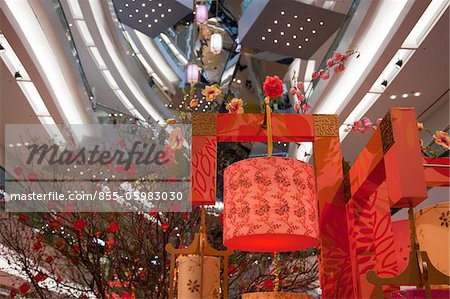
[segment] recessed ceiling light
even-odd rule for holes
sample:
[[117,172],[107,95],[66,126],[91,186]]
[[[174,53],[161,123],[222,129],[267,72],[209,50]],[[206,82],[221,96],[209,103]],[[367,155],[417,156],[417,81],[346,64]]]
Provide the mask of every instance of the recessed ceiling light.
[[275,43],[278,43],[278,40],[276,39],[275,38],[273,42]]
[[132,14],[129,14],[129,17],[132,18]]
[[302,27],[303,26],[299,27],[299,30],[303,31],[305,29]]
[[306,20],[307,22],[311,22],[311,18],[307,18]]
[[271,28],[268,28],[267,31],[270,32],[272,31]]
[[169,12],[173,11],[169,8],[169,9],[166,10]]
[[135,9],[135,12],[138,13],[139,11],[139,9]]
[[266,39],[263,35],[261,38],[262,40],[266,40]]
[[390,99],[395,100],[397,98],[396,95],[392,95],[391,94]]
[[154,8],[150,11],[155,12],[155,9]]
[[321,21],[319,23],[320,26],[324,25],[324,23],[325,22]]
[[285,12],[283,11],[280,12],[281,15],[285,15]]
[[316,32],[316,30],[312,30],[312,33],[315,34]]
[[284,36],[284,32],[282,31],[281,30],[280,35]]
[[124,11],[121,9],[119,9],[120,14],[122,12]]
[[415,92],[414,95],[415,96],[417,97],[421,95],[421,93],[419,92]]
[[302,45],[298,45],[298,49],[301,49],[302,47]]
[[147,5],[144,3],[142,3],[142,7],[145,7]]
[[288,46],[289,48],[290,44],[289,42],[288,42],[286,42],[286,46]]
[[276,20],[274,20],[274,24],[278,24],[278,21]]
[[130,5],[127,3],[126,2],[125,7],[128,7]]
[[162,7],[162,3],[158,3],[158,7]]
[[157,23],[158,21],[158,19],[155,19],[154,22]]
[[289,23],[288,22],[286,26],[289,28],[291,27],[291,24]]
[[164,18],[166,16],[163,14],[161,14],[161,17]]
[[145,18],[148,18],[149,15],[147,14],[145,14]]
[[404,93],[403,95],[402,93],[402,98],[407,98],[408,96],[408,94]]
[[294,39],[298,38],[297,37],[295,34],[291,37]]
[[142,23],[142,19],[139,19],[138,22],[141,23]]
[[150,28],[153,26],[150,24],[148,24],[147,27]]
[[308,42],[309,40],[309,38],[305,38],[305,41]]
[[293,17],[295,18],[293,19],[297,19],[298,17],[298,15],[296,13]]
[[242,81],[239,79],[237,79],[236,83],[237,82],[239,85]]

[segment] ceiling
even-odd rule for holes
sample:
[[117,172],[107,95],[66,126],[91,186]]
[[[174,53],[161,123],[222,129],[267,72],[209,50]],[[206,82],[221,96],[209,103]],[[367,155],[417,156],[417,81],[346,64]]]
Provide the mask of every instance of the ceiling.
[[[138,27],[144,25],[145,12],[140,9],[138,14],[144,13],[144,18],[129,18],[128,10],[145,7],[149,9],[169,9],[167,1],[160,7],[157,1],[91,1],[61,0],[67,28],[62,24],[51,0],[42,5],[32,2],[33,9],[41,11],[37,16],[47,34],[54,37],[51,42],[58,44],[70,66],[77,65],[70,59],[79,58],[90,89],[99,107],[91,117],[93,122],[99,121],[98,116],[108,121],[108,114],[120,113],[135,117],[127,102],[144,118],[151,116],[153,110],[162,118],[177,116],[183,99],[181,88],[185,86],[184,63],[174,59],[169,47],[177,49],[184,60],[188,60],[190,55],[190,30],[193,16],[185,2],[173,1],[175,5],[181,5],[180,10],[170,9],[174,17],[164,26],[173,27],[165,33],[174,45],[168,46],[160,36],[153,39],[159,29],[152,25],[152,33]],[[342,27],[343,17],[349,18],[348,11],[356,7],[356,15],[363,14],[356,5],[359,1],[342,0],[336,1],[311,0],[293,1],[270,1],[261,10],[263,18],[243,18],[252,11],[242,9],[244,2],[236,0],[221,0],[218,13],[220,20],[215,19],[215,6],[211,5],[207,30],[203,32],[205,38],[214,30],[220,30],[224,38],[224,49],[217,59],[208,52],[208,44],[197,43],[197,52],[203,48],[204,58],[196,61],[205,65],[205,76],[202,84],[219,83],[225,70],[234,61],[238,67],[230,67],[230,78],[222,82],[228,97],[241,97],[246,101],[248,112],[261,112],[262,83],[266,75],[277,75],[284,79],[288,88],[293,70],[301,78],[308,78],[309,62],[315,61],[316,67],[322,62],[332,46],[342,38],[341,31],[356,35]],[[426,39],[367,113],[372,120],[382,117],[391,106],[414,106],[417,110],[418,118],[428,124],[432,130],[443,129],[448,123],[449,96],[448,92],[449,38],[448,9]],[[11,43],[30,74],[56,122],[63,122],[64,116],[55,99],[50,100],[52,93],[47,81],[40,79],[43,70],[36,67],[35,58],[24,45],[24,36],[15,28],[10,16],[1,11],[0,30]],[[38,121],[26,99],[4,64],[0,62],[1,79],[1,103],[2,123],[32,123]],[[278,25],[287,27],[283,36],[301,36],[301,30],[293,31],[297,27],[304,26],[303,32],[315,30],[302,23],[318,25],[317,39],[310,39],[309,47],[296,51],[280,42],[274,45],[267,30],[273,23],[272,34],[281,34],[281,30],[275,30]],[[370,136],[351,133],[342,142],[343,155],[349,162],[353,161]],[[341,111],[341,122],[350,113],[361,98],[356,97]],[[252,25],[236,34],[233,26],[241,25],[242,21]],[[72,40],[76,47],[76,56],[72,55],[73,50],[65,40]],[[236,37],[242,37],[241,51],[236,50]],[[85,27],[89,31],[93,44],[86,42]],[[148,84],[153,75],[159,77],[155,85]],[[78,93],[87,93],[86,87],[79,84]],[[287,109],[275,110],[280,113],[293,112],[288,104]],[[261,44],[263,33],[271,44]],[[72,66],[70,72],[79,77],[77,68]],[[119,21],[132,26],[149,35],[144,35]],[[104,64],[100,64],[94,52],[101,56]],[[400,97],[403,93],[409,93],[407,100]],[[201,111],[206,106],[204,101],[197,111]],[[419,97],[412,96],[413,92],[421,92]],[[324,25],[315,24],[325,18]],[[78,11],[71,6],[78,2]],[[394,94],[398,96],[394,101],[389,97]],[[379,76],[378,70],[373,70],[374,76]],[[117,86],[112,88],[111,77]],[[89,100],[85,98],[81,104],[85,105]],[[322,25],[326,32],[319,31]],[[401,32],[404,23],[397,30]],[[125,10],[125,2],[130,4]],[[363,24],[371,22],[363,19]],[[256,152],[264,151],[256,147]],[[311,22],[306,21],[312,15]],[[14,110],[21,113],[9,113]],[[275,18],[279,23],[273,24]]]

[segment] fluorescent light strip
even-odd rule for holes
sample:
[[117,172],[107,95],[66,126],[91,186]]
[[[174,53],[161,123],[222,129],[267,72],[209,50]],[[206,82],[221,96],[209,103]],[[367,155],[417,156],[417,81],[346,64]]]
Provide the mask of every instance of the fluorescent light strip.
[[120,89],[117,83],[109,70],[102,70],[102,72],[106,80],[111,88],[111,89],[116,90]]
[[90,33],[87,25],[85,21],[83,20],[76,20],[76,22],[75,22],[79,31],[86,46],[91,47],[91,46],[95,46],[95,43]]
[[387,65],[381,74],[371,87],[370,92],[383,93],[385,88],[380,84],[385,80],[388,82],[386,87],[390,85],[394,80],[401,70],[401,69],[396,67],[396,63],[397,63],[399,59],[403,61],[403,67],[407,63],[413,54],[414,54],[415,50],[403,49],[399,49]]
[[68,5],[71,12],[73,18],[76,19],[83,19],[83,16],[81,8],[78,2],[78,0],[67,0]]
[[78,98],[72,93],[72,89],[65,79],[64,71],[61,68],[52,47],[47,39],[46,35],[29,3],[26,1],[4,0],[11,14],[15,18],[17,26],[14,29],[22,31],[22,36],[26,38],[27,45],[25,44],[26,49],[34,54],[42,72],[46,78],[46,82],[54,95],[54,99],[58,102],[59,106],[65,118],[69,124],[83,124],[85,122],[76,104]]
[[135,108],[125,95],[122,90],[119,89],[114,91],[116,95],[122,103],[127,109],[131,111],[132,109],[136,110]]
[[393,30],[396,24],[400,22],[399,18],[404,12],[405,8],[410,6],[413,2],[403,1],[379,1],[375,14],[370,21],[370,26],[360,40],[354,41],[360,46],[358,50],[364,54],[357,59],[353,59],[348,62],[346,66],[346,71],[339,75],[338,79],[331,82],[332,84],[325,94],[321,95],[321,100],[316,103],[313,112],[317,114],[340,114],[352,97],[364,79],[372,69],[376,61],[382,54],[383,47],[390,41],[389,37],[393,34]]
[[122,76],[123,80],[131,92],[141,105],[152,117],[155,121],[159,121],[162,123],[164,119],[154,107],[149,102],[147,98],[139,87],[137,83],[121,59],[121,55],[117,51],[116,47],[109,34],[109,25],[107,24],[101,4],[99,0],[89,0],[89,2],[93,17],[95,21],[101,37],[106,49],[112,60],[119,74]]
[[380,93],[374,93],[368,92],[353,110],[344,122],[344,124],[340,126],[339,131],[340,139],[341,141],[346,137],[349,132],[345,132],[345,128],[347,127],[347,124],[352,124],[354,121],[359,120],[364,116],[381,95]]
[[[4,36],[0,34],[0,40],[6,51],[0,55],[5,64],[13,77],[17,69],[20,69],[22,80],[15,80],[23,93],[34,112],[50,136],[61,143],[65,143],[65,139],[59,129],[55,126],[49,125],[49,123],[55,124],[55,123],[48,110],[44,102],[34,84],[29,78],[28,74],[9,43]],[[43,117],[47,119],[40,119]],[[25,80],[26,77],[29,80]]]
[[161,75],[165,77],[167,81],[172,82],[178,82],[179,80],[177,75],[166,61],[163,55],[159,51],[153,40],[147,36],[140,32],[135,30],[134,33],[135,33],[143,48],[146,52],[148,56],[152,59],[153,63],[156,67],[159,75]]
[[97,47],[90,47],[88,48],[89,50],[91,55],[96,63],[98,67],[98,68],[102,70],[107,69],[106,63],[104,61]]
[[401,48],[416,48],[420,45],[431,30],[449,6],[450,2],[449,0],[432,0],[429,5],[420,18],[403,43]]

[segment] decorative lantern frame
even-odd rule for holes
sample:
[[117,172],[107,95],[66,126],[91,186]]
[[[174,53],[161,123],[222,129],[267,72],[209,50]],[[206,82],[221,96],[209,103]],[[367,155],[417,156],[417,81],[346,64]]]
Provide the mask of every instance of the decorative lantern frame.
[[[350,294],[354,291],[351,276],[351,261],[349,244],[347,239],[341,237],[348,234],[343,182],[344,178],[338,129],[339,125],[337,115],[283,114],[272,114],[272,138],[274,142],[313,142],[315,174],[317,193],[320,215],[319,226],[321,249],[321,284],[323,289],[330,289],[339,288]],[[214,114],[210,113],[200,114],[193,113],[192,118],[192,150],[191,173],[191,197],[193,206],[208,205],[214,205],[216,197],[217,142],[267,142],[267,130],[261,127],[265,114]]]
[[[415,206],[427,197],[427,186],[450,186],[450,158],[422,158],[414,108],[391,108],[348,173],[344,175],[338,129],[339,125],[337,115],[279,114],[272,114],[273,142],[313,142],[315,175],[320,218],[319,222],[320,244],[320,281],[323,298],[363,298],[376,297],[376,287],[367,280],[366,273],[371,270],[375,270],[376,274],[394,276],[398,274],[395,258],[396,248],[389,244],[394,238],[392,233],[390,208]],[[265,114],[192,114],[192,124],[191,198],[194,206],[215,204],[216,192],[217,142],[267,142],[267,131],[260,126]],[[382,281],[378,281],[378,286],[384,285]]]

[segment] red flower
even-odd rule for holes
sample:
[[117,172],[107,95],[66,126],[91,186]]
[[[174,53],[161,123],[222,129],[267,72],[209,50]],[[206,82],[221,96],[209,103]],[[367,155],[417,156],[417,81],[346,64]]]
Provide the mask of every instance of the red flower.
[[29,217],[27,215],[23,214],[19,216],[19,221],[24,223],[28,221]]
[[293,106],[295,111],[298,113],[300,110],[300,106],[298,102],[297,101],[293,104],[295,105]]
[[121,299],[132,299],[132,296],[127,292],[125,293],[121,296]]
[[334,72],[337,73],[344,71],[345,67],[343,63],[339,63],[334,69]]
[[304,112],[306,113],[308,110],[312,108],[312,106],[308,103],[304,103],[302,106]]
[[151,209],[150,209],[149,213],[152,217],[156,218],[158,214],[158,210],[153,208]]
[[116,166],[116,173],[120,174],[121,173],[125,170],[124,169],[122,165],[120,164]]
[[294,95],[295,95],[297,91],[295,87],[291,87],[289,91],[289,94]]
[[37,251],[43,248],[42,244],[40,240],[39,240],[35,242],[33,246],[33,250],[36,250]]
[[327,61],[327,66],[330,67],[334,64],[334,62],[332,58],[329,58]]
[[263,284],[266,289],[270,290],[274,288],[274,284],[272,280],[270,279],[266,279]]
[[323,72],[321,76],[322,79],[325,80],[329,79],[330,77],[330,76],[329,72]]
[[9,298],[15,298],[17,294],[16,288],[15,290],[14,288],[10,290]]
[[16,167],[14,170],[15,174],[18,176],[22,176],[23,172],[23,169],[20,167]]
[[86,226],[86,222],[80,217],[78,217],[73,223],[73,225],[74,229],[80,232],[82,232]]
[[169,226],[170,225],[166,222],[165,222],[161,224],[161,229],[164,233],[165,232],[168,230]]
[[119,227],[118,223],[114,221],[110,223],[107,229],[107,231],[112,232],[110,233],[114,233],[118,231]]
[[52,264],[52,263],[54,260],[54,258],[50,256],[49,255],[46,259],[46,261],[48,264]]
[[36,274],[33,278],[36,283],[43,281],[47,278],[46,277],[43,273],[39,272],[40,273]]
[[19,288],[20,292],[25,295],[26,294],[29,292],[30,288],[29,284],[26,282],[24,282]]
[[274,77],[267,76],[265,81],[263,85],[263,88],[267,97],[271,98],[271,99],[279,97],[283,94],[283,84],[279,77],[277,76],[272,76]]
[[316,71],[315,70],[312,74],[312,80],[314,80],[318,78],[319,77],[319,73]]
[[343,55],[337,51],[333,51],[334,55],[334,61],[337,62],[343,61],[346,57],[347,56]]
[[110,248],[114,246],[115,242],[113,237],[110,237],[109,240],[106,241],[106,244],[108,248]]
[[38,175],[34,172],[30,172],[28,176],[28,180],[31,181],[37,181],[38,179]]
[[296,85],[296,86],[298,90],[304,89],[304,85],[302,81],[298,81]]
[[303,102],[305,99],[305,97],[301,92],[297,91],[296,95],[298,99],[298,101]]

